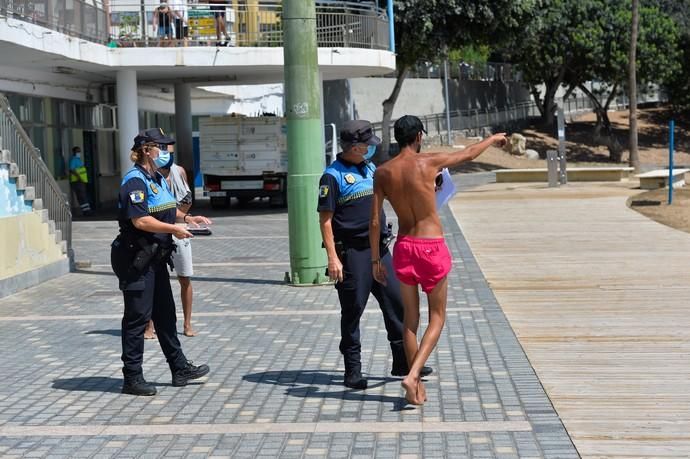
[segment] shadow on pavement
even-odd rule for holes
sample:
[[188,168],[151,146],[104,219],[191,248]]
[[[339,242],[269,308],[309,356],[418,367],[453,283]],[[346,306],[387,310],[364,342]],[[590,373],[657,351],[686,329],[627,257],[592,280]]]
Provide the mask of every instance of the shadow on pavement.
[[78,274],[101,275],[102,275],[114,277],[116,275],[111,271],[102,271],[89,269],[81,268],[76,268],[73,272],[73,273]]
[[121,330],[119,329],[108,329],[104,330],[91,330],[84,333],[84,334],[89,335],[107,335],[119,337],[121,336]]
[[57,379],[53,381],[52,388],[70,391],[94,392],[113,393],[121,393],[122,383],[122,378],[100,377],[93,377],[77,377],[73,378]]
[[[378,394],[369,394],[364,391],[360,391],[348,389],[333,391],[323,391],[323,386],[343,386],[343,377],[341,373],[334,373],[315,370],[288,370],[284,371],[269,371],[244,375],[243,380],[248,382],[286,386],[285,394],[290,396],[357,401],[370,401],[392,404],[392,411],[401,411],[415,408],[408,406],[403,396],[395,397]],[[391,382],[399,383],[400,379],[388,377],[375,377],[367,376],[369,383],[368,389],[373,389]]]
[[236,283],[240,283],[258,285],[287,285],[286,282],[282,281],[267,279],[251,279],[233,278],[211,277],[199,277],[193,276],[191,279],[195,282],[219,282]]
[[[240,278],[207,277],[196,276],[192,276],[191,279],[195,282],[217,282],[236,283],[258,285],[288,285],[284,280],[264,279]],[[95,275],[100,275],[113,277],[116,275],[111,271],[99,271],[97,270],[78,268],[73,273]],[[110,296],[115,295],[113,294],[121,295],[121,291],[113,291]],[[175,279],[174,275],[171,275],[171,279]]]

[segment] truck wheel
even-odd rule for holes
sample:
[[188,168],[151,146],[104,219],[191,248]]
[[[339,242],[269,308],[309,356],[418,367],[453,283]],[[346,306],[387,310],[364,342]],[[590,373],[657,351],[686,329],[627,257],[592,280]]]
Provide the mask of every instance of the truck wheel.
[[230,199],[226,196],[227,197],[211,197],[210,200],[211,207],[214,209],[220,209],[229,207],[230,203]]
[[254,200],[254,197],[248,197],[244,196],[242,197],[238,197],[238,203],[240,207],[247,207],[250,202]]
[[270,205],[271,207],[275,207],[286,208],[288,204],[287,201],[287,196],[285,192],[284,192],[277,196],[272,196],[270,199]]

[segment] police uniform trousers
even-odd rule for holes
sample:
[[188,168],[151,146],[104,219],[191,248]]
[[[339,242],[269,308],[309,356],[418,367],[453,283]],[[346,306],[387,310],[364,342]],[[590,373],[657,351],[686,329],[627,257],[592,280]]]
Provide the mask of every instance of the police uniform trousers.
[[170,283],[170,279],[166,262],[155,261],[149,266],[146,271],[137,281],[124,285],[124,315],[122,321],[122,360],[124,364],[123,371],[124,376],[128,377],[142,374],[142,367],[144,347],[144,331],[149,320],[153,320],[158,340],[171,370],[182,367],[186,362],[177,334],[175,305]]
[[346,370],[356,369],[361,370],[361,359],[360,320],[370,294],[374,295],[383,314],[384,323],[393,354],[394,366],[398,361],[402,366],[407,366],[402,342],[403,317],[404,311],[398,280],[394,274],[391,256],[387,249],[382,257],[382,263],[387,271],[387,286],[374,281],[370,248],[344,248],[341,261],[343,265],[343,281],[336,284],[341,308],[341,340],[339,348],[344,357]]

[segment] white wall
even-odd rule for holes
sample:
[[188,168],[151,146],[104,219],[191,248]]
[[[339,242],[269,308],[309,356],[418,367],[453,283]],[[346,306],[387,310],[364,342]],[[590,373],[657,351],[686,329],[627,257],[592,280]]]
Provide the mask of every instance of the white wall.
[[[328,81],[324,83],[324,106],[326,123],[334,123],[338,126],[351,117],[349,99],[352,98],[354,118],[378,122],[382,121],[382,103],[390,95],[395,83],[395,78],[355,78],[347,80]],[[482,109],[516,104],[530,100],[529,92],[519,84],[514,82],[449,80],[450,110]],[[404,82],[394,108],[393,119],[397,118],[405,114],[424,115],[444,113],[447,108],[442,79],[422,79],[408,78]]]

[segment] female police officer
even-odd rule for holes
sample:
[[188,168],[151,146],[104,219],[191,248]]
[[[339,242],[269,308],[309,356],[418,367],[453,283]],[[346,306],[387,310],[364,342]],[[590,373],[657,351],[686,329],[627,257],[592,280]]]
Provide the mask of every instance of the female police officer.
[[202,377],[210,371],[207,365],[196,366],[186,359],[177,336],[175,308],[167,267],[171,254],[174,249],[171,233],[181,240],[192,236],[185,228],[174,224],[177,217],[193,224],[210,223],[203,216],[177,215],[176,202],[166,181],[156,169],[167,165],[170,158],[166,146],[176,143],[159,128],[143,130],[135,137],[131,155],[134,166],[123,178],[119,192],[118,215],[120,233],[112,244],[111,263],[124,296],[124,315],[122,321],[122,354],[124,381],[122,392],[135,395],[155,395],[156,389],[144,379],[142,369],[144,342],[144,330],[149,319],[153,320],[157,331],[158,339],[172,373],[172,386],[184,386],[191,380]]

